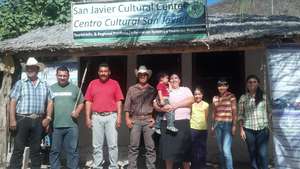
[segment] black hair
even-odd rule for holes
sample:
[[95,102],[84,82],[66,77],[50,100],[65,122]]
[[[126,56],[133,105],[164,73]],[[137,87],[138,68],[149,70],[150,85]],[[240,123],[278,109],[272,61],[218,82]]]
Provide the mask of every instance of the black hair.
[[110,69],[109,64],[105,62],[104,62],[100,64],[99,63],[98,69],[101,67],[105,67],[109,69]]
[[220,78],[219,79],[217,82],[217,86],[224,86],[222,85],[228,86],[229,85],[228,80],[224,77]]
[[163,78],[167,76],[170,76],[165,72],[160,72],[159,74],[158,72],[157,79],[159,81]]
[[[263,99],[263,95],[264,93],[262,89],[261,91],[261,89],[258,85],[255,95],[255,105],[257,106]],[[258,76],[252,74],[248,76],[247,77],[246,79],[247,83],[250,79],[254,79],[257,80],[258,83],[260,83],[260,78],[259,80]],[[247,91],[249,92],[248,88]]]
[[56,69],[56,73],[58,73],[58,71],[64,71],[68,73],[69,73],[69,71],[67,67],[63,65],[64,66],[61,66]]
[[194,89],[194,93],[197,89],[198,90],[204,95],[204,91],[202,87],[200,86],[196,86]]

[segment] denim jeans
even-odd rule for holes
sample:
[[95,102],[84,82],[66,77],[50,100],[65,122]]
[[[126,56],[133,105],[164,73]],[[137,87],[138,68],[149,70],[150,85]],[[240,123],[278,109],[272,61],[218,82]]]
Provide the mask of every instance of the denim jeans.
[[31,169],[40,169],[41,165],[40,147],[42,134],[43,133],[43,129],[41,121],[42,121],[42,118],[40,118],[32,119],[28,117],[20,116],[16,115],[17,125],[16,135],[14,141],[14,148],[12,156],[10,160],[10,164],[8,168],[11,169],[21,169],[22,165],[23,155],[25,147],[29,144],[30,149]]
[[58,128],[54,128],[53,130],[52,137],[52,142],[50,154],[50,161],[51,169],[60,169],[61,167],[60,160],[60,156],[63,148],[66,153],[67,161],[67,168],[70,169],[76,169],[80,166],[78,166],[79,160],[79,154],[78,145],[79,133],[78,126],[73,126],[75,127]]
[[205,168],[206,162],[206,157],[207,143],[206,145],[207,139],[207,130],[199,130],[191,129],[192,147],[192,154],[191,165],[191,169],[201,169]]
[[118,159],[118,134],[116,126],[117,114],[118,113],[114,113],[106,116],[102,116],[97,114],[93,114],[92,117],[92,133],[93,155],[93,169],[102,169],[103,159],[103,150],[104,138],[106,138],[108,148],[109,156],[109,163],[110,161],[109,169],[117,169],[118,167],[117,163]]
[[232,123],[230,122],[222,122],[218,121],[215,128],[216,137],[219,151],[220,155],[220,159],[221,167],[223,169],[233,169],[233,164],[231,148],[232,144]]
[[[168,127],[174,127],[175,116],[174,112],[169,112],[165,113],[166,114],[167,124]],[[155,128],[160,129],[161,127],[161,122],[163,119],[163,117],[164,113],[159,113],[158,113],[156,117],[156,119]]]
[[149,127],[149,123],[147,119],[143,120],[139,120],[135,119],[134,122],[132,129],[130,131],[130,141],[128,151],[128,156],[129,164],[128,169],[137,169],[137,161],[139,153],[140,142],[142,134],[144,140],[146,152],[146,165],[147,169],[155,169],[156,154],[154,141],[152,136],[153,136],[154,131],[153,129]]
[[255,130],[248,129],[244,128],[244,129],[246,136],[246,141],[250,158],[251,164],[251,169],[268,169],[268,149],[269,133],[269,129],[267,128],[263,128],[265,129],[255,131]]

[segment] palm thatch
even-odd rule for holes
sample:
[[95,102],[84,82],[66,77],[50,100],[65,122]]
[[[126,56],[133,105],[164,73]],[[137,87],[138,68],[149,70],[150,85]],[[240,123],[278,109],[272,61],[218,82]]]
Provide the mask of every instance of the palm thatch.
[[146,43],[135,42],[129,43],[122,42],[111,44],[100,43],[96,44],[77,44],[74,40],[72,34],[72,29],[70,24],[65,24],[48,27],[39,28],[16,38],[5,40],[0,42],[0,53],[9,52],[18,53],[24,51],[40,51],[44,50],[48,51],[63,50],[101,49],[109,50],[116,49],[129,49],[133,48],[137,49],[154,48],[165,48],[188,47],[204,47],[208,45],[212,48],[232,48],[242,46],[250,46],[258,43],[263,45],[274,42],[279,42],[286,39],[295,40],[300,40],[300,17],[286,16],[268,16],[246,15],[241,23],[239,15],[213,15],[208,17],[209,31],[209,37],[201,40],[196,40],[177,42],[168,42]]

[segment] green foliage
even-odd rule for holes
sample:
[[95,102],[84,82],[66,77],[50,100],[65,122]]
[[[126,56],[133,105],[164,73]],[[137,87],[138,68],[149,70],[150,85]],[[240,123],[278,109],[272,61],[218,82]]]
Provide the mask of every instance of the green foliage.
[[33,29],[44,26],[48,26],[56,24],[69,22],[71,18],[70,15],[70,6],[71,0],[5,0],[0,6],[0,40],[16,37]]

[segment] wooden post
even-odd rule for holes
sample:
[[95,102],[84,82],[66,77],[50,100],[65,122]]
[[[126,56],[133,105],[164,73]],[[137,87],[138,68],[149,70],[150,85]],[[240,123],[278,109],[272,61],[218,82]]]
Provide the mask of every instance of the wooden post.
[[15,69],[12,57],[7,54],[2,58],[2,62],[0,62],[0,71],[3,72],[3,78],[1,87],[0,92],[0,136],[1,140],[0,141],[0,167],[6,168],[7,158],[8,148],[7,150],[8,144],[8,133],[9,135],[8,128],[8,117],[7,105],[9,102],[9,95],[11,87],[12,81],[12,74],[14,73]]

